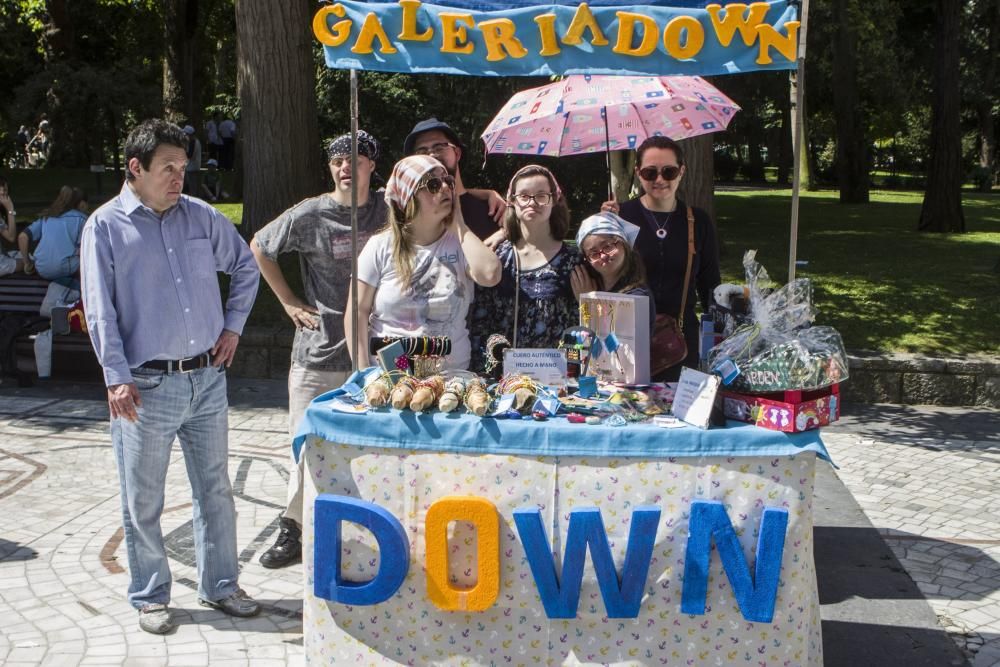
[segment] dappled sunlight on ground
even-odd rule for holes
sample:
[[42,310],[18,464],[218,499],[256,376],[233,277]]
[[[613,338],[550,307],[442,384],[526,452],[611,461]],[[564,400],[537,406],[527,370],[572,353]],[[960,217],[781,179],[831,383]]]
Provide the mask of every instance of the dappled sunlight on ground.
[[[819,322],[839,328],[848,348],[945,354],[1000,351],[1000,195],[965,194],[965,215],[969,234],[926,234],[915,231],[923,193],[875,192],[869,205],[840,205],[836,192],[804,193],[801,206],[797,257],[809,263],[797,269],[797,276],[814,279]],[[742,251],[757,247],[759,260],[777,281],[784,282],[787,274],[790,208],[790,194],[763,191],[719,192],[716,199],[719,230],[724,242],[723,280],[742,282]]]

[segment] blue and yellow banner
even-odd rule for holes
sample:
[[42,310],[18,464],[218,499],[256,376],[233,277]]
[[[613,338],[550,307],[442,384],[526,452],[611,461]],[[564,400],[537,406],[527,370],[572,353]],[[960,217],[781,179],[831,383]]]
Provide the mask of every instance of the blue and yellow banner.
[[375,3],[346,0],[322,6],[313,17],[313,34],[324,45],[326,64],[332,68],[417,73],[436,73],[493,76],[527,76],[565,74],[711,75],[763,70],[788,70],[796,67],[798,27],[796,2],[785,0],[723,5],[681,0],[638,5],[606,0],[594,4],[454,1],[445,5],[406,0],[390,3]]

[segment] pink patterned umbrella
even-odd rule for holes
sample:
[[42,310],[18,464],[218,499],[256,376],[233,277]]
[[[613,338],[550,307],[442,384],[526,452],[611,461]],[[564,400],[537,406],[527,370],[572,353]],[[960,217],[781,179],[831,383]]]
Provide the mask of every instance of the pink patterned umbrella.
[[697,76],[632,76],[572,75],[550,84],[516,93],[507,103],[482,134],[487,153],[562,156],[636,148],[648,136],[663,135],[676,140],[724,130],[740,107],[705,80]]

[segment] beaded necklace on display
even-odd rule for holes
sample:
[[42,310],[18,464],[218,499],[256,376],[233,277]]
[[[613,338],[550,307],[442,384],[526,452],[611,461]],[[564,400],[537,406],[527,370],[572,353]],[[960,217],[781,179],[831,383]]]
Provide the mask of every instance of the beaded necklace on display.
[[500,395],[511,394],[519,389],[524,388],[531,390],[533,393],[537,393],[539,385],[527,375],[506,375],[498,382],[496,394]]

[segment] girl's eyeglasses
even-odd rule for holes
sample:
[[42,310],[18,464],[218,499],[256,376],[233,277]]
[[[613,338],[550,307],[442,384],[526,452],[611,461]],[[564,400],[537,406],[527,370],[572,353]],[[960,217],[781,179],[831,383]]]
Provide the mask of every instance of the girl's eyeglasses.
[[620,242],[616,240],[606,242],[599,247],[585,253],[588,260],[593,263],[599,260],[602,256],[609,259],[615,256],[621,250]]
[[553,195],[549,192],[541,192],[533,195],[521,193],[513,195],[512,199],[518,203],[522,207],[528,206],[531,202],[539,206],[545,206],[552,202]]
[[680,175],[680,166],[664,166],[659,169],[652,166],[642,168],[638,171],[639,177],[646,181],[654,182],[659,174],[666,181],[673,181]]
[[444,185],[447,185],[453,192],[455,187],[455,179],[449,175],[439,177],[432,177],[417,188],[419,189],[426,188],[430,194],[435,195],[441,191]]

